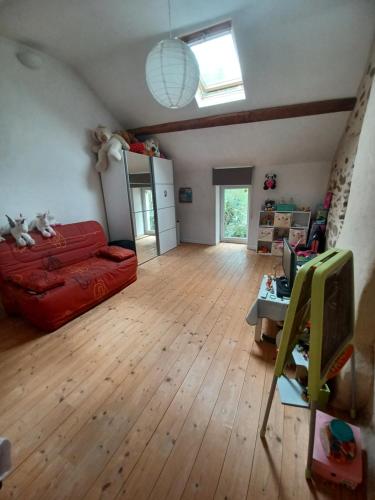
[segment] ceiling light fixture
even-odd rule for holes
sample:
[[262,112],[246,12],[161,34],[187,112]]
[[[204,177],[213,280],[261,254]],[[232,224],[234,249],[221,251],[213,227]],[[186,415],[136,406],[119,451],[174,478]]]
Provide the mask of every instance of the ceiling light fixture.
[[149,53],[146,62],[146,81],[149,91],[157,102],[166,108],[175,109],[184,107],[192,101],[197,91],[200,76],[198,63],[194,54],[189,46],[178,38],[172,38],[171,23],[171,9],[170,0],[168,0],[169,28],[169,39],[160,41]]

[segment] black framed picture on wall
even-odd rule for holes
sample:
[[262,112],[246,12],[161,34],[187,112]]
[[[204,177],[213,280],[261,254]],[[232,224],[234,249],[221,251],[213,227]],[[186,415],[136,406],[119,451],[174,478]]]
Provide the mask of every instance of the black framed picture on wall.
[[182,203],[192,203],[192,188],[188,187],[182,187],[180,188],[179,189],[179,202]]

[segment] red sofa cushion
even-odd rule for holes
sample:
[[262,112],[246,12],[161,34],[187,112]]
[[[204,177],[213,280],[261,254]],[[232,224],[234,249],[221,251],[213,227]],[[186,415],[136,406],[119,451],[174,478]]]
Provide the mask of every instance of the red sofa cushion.
[[24,289],[38,293],[42,293],[52,289],[56,287],[64,285],[65,280],[62,276],[57,273],[51,273],[47,271],[41,270],[34,270],[30,271],[15,273],[11,274],[6,277],[6,280],[11,282]]
[[135,252],[132,250],[127,249],[115,246],[107,246],[98,250],[96,253],[97,256],[109,259],[118,262],[128,259],[134,256]]
[[116,293],[136,280],[137,276],[137,260],[135,256],[120,263],[106,259],[93,257],[80,263],[75,263],[58,271],[65,280],[65,284],[41,294],[31,294],[22,288],[16,287],[11,282],[5,282],[2,288],[4,303],[8,311],[22,315],[39,328],[45,331],[53,331],[74,318]]

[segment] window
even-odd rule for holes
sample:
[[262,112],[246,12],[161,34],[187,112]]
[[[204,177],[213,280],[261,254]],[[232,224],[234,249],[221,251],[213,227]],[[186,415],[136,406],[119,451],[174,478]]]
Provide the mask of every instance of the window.
[[228,242],[246,243],[248,234],[249,193],[249,187],[243,186],[221,186],[221,241]]
[[245,99],[245,95],[240,64],[233,36],[231,22],[228,21],[180,38],[190,46],[198,61],[200,70],[200,83],[195,97],[199,107],[203,107]]

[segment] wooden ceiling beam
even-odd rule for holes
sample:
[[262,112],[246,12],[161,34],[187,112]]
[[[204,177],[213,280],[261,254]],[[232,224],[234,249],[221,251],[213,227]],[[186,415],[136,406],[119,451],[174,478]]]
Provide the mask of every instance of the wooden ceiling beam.
[[129,131],[137,135],[151,135],[204,128],[233,125],[257,122],[292,118],[348,111],[351,111],[354,107],[357,99],[353,97],[343,98],[303,103],[273,107],[264,108],[203,117],[186,120],[165,123],[135,128]]

